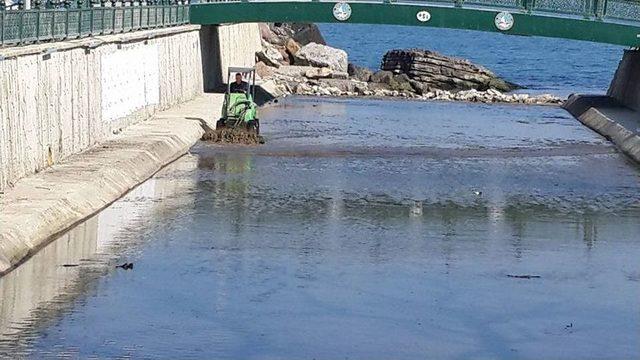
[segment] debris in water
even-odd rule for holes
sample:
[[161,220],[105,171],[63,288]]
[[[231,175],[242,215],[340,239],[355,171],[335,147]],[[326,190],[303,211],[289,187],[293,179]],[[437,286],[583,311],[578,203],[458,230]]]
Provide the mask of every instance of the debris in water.
[[423,214],[423,206],[421,201],[415,200],[410,210],[410,216],[419,216]]
[[245,129],[235,128],[222,128],[213,130],[207,129],[201,140],[222,143],[251,145],[264,144],[265,142],[262,136],[258,135],[253,131],[249,131]]
[[128,270],[133,269],[133,263],[126,263],[126,262],[120,265],[117,265],[116,268],[121,268],[125,270]]
[[541,276],[537,275],[516,275],[508,274],[507,277],[513,278],[524,279],[528,279],[541,278]]

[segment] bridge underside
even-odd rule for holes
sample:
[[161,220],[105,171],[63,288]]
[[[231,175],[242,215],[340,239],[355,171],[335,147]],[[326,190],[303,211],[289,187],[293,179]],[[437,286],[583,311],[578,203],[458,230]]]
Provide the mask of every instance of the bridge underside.
[[[640,19],[638,24],[613,22],[600,19],[548,13],[531,13],[516,9],[494,8],[469,8],[427,3],[400,4],[351,2],[352,16],[345,23],[385,24],[435,27],[497,32],[513,35],[538,36],[573,39],[636,47],[640,45]],[[333,15],[332,11],[335,3],[312,1],[308,2],[285,1],[281,2],[223,2],[203,4],[192,4],[190,11],[190,23],[205,25],[229,23],[260,22],[294,22],[341,23]],[[495,24],[495,18],[498,13],[505,10],[510,11],[514,19],[513,27],[506,31],[499,30]],[[417,18],[417,11],[427,10],[431,16],[430,21],[420,22]]]

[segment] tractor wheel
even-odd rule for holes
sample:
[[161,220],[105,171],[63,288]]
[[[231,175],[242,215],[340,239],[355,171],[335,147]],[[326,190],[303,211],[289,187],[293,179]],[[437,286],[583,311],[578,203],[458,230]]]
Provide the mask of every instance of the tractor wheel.
[[219,119],[216,123],[216,129],[220,129],[226,127],[225,120],[223,119]]

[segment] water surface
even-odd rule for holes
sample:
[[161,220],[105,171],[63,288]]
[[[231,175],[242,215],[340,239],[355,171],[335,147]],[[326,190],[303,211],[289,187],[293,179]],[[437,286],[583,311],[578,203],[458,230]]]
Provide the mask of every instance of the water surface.
[[[414,359],[418,358],[633,359],[640,357],[640,262],[640,222],[640,171],[599,137],[556,108],[389,101],[292,98],[261,111],[267,144],[261,148],[201,145],[106,210],[57,241],[0,281],[2,296],[0,353],[8,357],[287,359]],[[131,272],[113,268],[126,260],[136,264]],[[540,278],[520,279],[509,276],[534,275]]]

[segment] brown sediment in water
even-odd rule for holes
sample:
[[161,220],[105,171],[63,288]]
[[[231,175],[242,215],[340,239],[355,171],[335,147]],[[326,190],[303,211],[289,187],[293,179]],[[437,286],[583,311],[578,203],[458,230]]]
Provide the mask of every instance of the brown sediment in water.
[[253,145],[264,144],[264,139],[253,131],[249,131],[244,129],[240,129],[222,128],[223,129],[207,130],[202,138],[203,141],[207,141],[219,143]]

